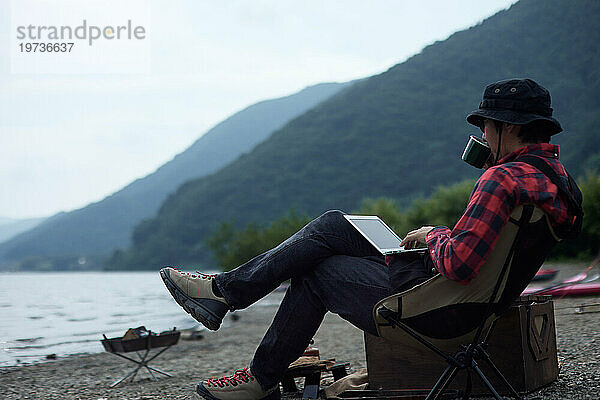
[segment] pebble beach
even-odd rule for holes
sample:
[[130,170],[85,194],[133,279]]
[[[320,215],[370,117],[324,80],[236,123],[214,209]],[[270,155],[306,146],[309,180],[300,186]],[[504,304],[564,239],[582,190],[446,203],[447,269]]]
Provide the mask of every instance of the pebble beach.
[[[109,353],[79,354],[31,365],[0,368],[0,399],[6,400],[21,399],[72,399],[89,400],[128,399],[132,400],[177,399],[194,399],[193,390],[197,382],[206,377],[228,375],[236,369],[246,366],[251,358],[255,348],[273,317],[282,293],[272,293],[273,305],[266,307],[253,307],[230,314],[228,327],[216,332],[203,331],[201,340],[187,341],[182,340],[150,364],[174,376],[160,377],[155,382],[146,371],[140,372],[134,382],[124,382],[114,388],[109,388],[110,384],[130,370],[133,365]],[[561,361],[561,368],[558,380],[544,388],[526,396],[528,400],[596,399],[600,398],[600,312],[579,314],[575,312],[578,306],[600,302],[600,296],[555,299],[555,312],[558,354]],[[366,367],[363,333],[336,315],[328,314],[315,338],[315,346],[320,349],[321,358],[334,358],[338,361],[350,362],[351,372]],[[301,394],[284,394],[284,399],[301,399]],[[230,315],[236,315],[235,321]]]

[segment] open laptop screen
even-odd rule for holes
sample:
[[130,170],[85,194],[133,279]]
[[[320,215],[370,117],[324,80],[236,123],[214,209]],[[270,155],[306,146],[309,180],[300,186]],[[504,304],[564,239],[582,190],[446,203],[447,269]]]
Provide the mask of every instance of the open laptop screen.
[[401,240],[382,220],[377,217],[371,216],[360,216],[346,215],[345,217],[368,239],[379,249],[395,249],[399,250],[401,247]]

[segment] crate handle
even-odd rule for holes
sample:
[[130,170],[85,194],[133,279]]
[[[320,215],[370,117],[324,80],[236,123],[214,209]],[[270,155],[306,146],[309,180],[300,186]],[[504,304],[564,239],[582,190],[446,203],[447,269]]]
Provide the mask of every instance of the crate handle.
[[529,318],[528,319],[528,338],[529,346],[536,360],[539,361],[547,359],[550,354],[550,342],[551,334],[554,328],[550,317],[547,311],[540,310],[528,309]]

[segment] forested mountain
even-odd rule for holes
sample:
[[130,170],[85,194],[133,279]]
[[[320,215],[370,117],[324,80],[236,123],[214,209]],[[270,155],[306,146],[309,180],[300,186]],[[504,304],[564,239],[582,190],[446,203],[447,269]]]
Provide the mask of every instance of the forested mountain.
[[132,248],[116,253],[109,264],[110,268],[158,268],[164,264],[206,263],[210,256],[203,241],[222,221],[229,221],[240,226],[251,221],[270,222],[293,207],[300,213],[315,215],[332,208],[348,210],[356,208],[362,198],[384,196],[402,201],[421,193],[430,193],[435,186],[476,176],[477,172],[459,159],[469,133],[477,134],[478,130],[465,122],[466,114],[478,106],[485,85],[496,80],[517,77],[530,77],[548,88],[552,95],[555,114],[566,130],[553,140],[562,145],[562,160],[575,176],[600,164],[600,142],[595,131],[600,118],[600,1],[523,0],[478,24],[425,48],[420,53],[380,74],[361,81],[290,122],[253,150],[212,175],[185,183],[164,202],[156,218],[145,221],[135,228]]
[[4,218],[0,217],[0,243],[1,243],[17,235],[34,227],[43,221],[46,218],[34,218],[20,219]]
[[115,248],[129,246],[132,228],[143,219],[154,215],[165,198],[182,183],[190,179],[207,175],[227,164],[262,141],[287,122],[341,90],[348,83],[325,83],[310,87],[289,96],[260,102],[234,114],[211,129],[186,150],[148,176],[137,180],[101,201],[71,212],[57,214],[38,226],[0,245],[0,266],[8,260],[21,260],[26,256],[34,269],[37,262],[48,264],[48,258],[60,259],[61,264],[70,257],[76,260],[83,256],[110,254]]

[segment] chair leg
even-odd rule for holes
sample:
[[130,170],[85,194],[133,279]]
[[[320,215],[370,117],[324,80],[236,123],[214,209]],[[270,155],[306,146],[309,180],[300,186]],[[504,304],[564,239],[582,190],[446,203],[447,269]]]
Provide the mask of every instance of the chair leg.
[[446,380],[440,389],[438,393],[434,399],[437,399],[438,396],[443,394],[452,382],[456,376],[459,370],[459,368],[457,367],[453,367],[453,369],[451,373]]
[[499,395],[495,389],[481,370],[475,360],[472,360],[472,364],[471,368],[476,371],[479,376],[487,387],[488,389],[497,400],[503,400],[501,396]]
[[437,399],[439,388],[446,388],[455,375],[458,369],[459,368],[455,366],[449,365],[442,374],[438,380],[429,393],[425,400],[433,400]]
[[516,400],[523,400],[523,399],[508,381],[506,378],[496,366],[491,359],[489,355],[481,345],[479,345],[478,350],[483,359],[492,369],[495,373],[503,382],[509,390]]

